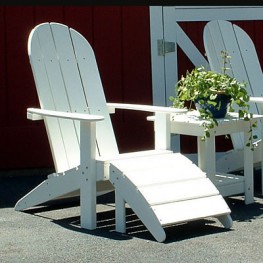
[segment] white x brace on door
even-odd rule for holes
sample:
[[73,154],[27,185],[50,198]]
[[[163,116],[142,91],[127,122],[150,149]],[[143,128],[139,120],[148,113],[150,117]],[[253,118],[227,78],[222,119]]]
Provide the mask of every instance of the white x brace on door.
[[[150,9],[151,47],[152,80],[153,98],[153,104],[161,106],[170,106],[169,96],[174,95],[174,89],[175,85],[178,80],[178,65],[180,62],[177,57],[177,47],[180,47],[195,66],[208,66],[207,61],[180,26],[179,22],[196,21],[208,21],[216,19],[233,20],[263,20],[263,6],[152,6]],[[179,136],[172,136],[172,149],[175,151],[180,151]],[[202,34],[199,38],[203,38]]]

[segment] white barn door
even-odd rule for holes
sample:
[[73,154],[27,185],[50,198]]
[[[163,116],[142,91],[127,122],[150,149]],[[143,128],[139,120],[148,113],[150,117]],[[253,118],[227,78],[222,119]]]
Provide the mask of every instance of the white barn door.
[[[151,51],[153,102],[154,105],[165,106],[170,106],[169,96],[174,95],[174,89],[175,85],[178,80],[178,65],[180,62],[177,58],[177,47],[180,47],[195,66],[199,66],[201,65],[208,66],[207,61],[180,26],[180,22],[195,21],[208,21],[216,19],[233,20],[263,20],[263,6],[152,6],[150,9],[151,47]],[[174,135],[172,138],[172,149],[175,151],[180,151],[179,135]]]

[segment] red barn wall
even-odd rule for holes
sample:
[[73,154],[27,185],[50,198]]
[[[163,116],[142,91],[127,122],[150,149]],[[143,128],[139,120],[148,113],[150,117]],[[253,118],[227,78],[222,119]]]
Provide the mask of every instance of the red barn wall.
[[[61,22],[75,29],[85,36],[94,48],[103,83],[107,101],[146,104],[152,104],[151,62],[150,45],[150,32],[149,7],[144,6],[15,6],[0,6],[0,130],[0,169],[14,169],[54,167],[43,122],[33,122],[26,119],[26,111],[27,107],[38,107],[39,105],[32,74],[27,53],[27,39],[32,28],[36,25],[43,22]],[[117,112],[112,117],[118,143],[121,152],[144,149],[153,147],[153,134],[152,123],[145,120],[148,114],[131,112]],[[260,30],[263,26],[262,21],[248,21],[244,22],[235,22],[249,33],[256,46],[260,61],[263,61],[263,52],[261,46],[263,36]],[[204,52],[202,34],[205,23],[201,22],[181,23],[184,30],[191,38],[203,54]],[[179,50],[179,76],[194,66],[187,59]],[[195,151],[195,144],[188,138],[182,144],[182,151],[186,153]]]

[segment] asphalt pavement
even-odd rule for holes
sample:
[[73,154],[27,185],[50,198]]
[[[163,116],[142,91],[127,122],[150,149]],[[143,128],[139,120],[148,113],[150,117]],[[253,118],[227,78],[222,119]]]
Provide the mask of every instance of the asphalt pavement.
[[98,228],[92,231],[80,229],[80,219],[79,200],[70,200],[66,202],[32,208],[24,212],[15,211],[14,206],[17,200],[45,178],[47,171],[22,171],[0,173],[0,263],[25,263],[96,262],[104,263],[113,262],[171,262],[234,263],[240,262],[263,263],[263,197],[260,192],[260,175],[255,174],[255,200],[254,204],[244,205],[244,196],[237,196],[225,198],[232,212],[233,226],[230,230],[226,230],[215,218],[208,218],[165,228],[167,237],[164,243],[158,243],[151,235],[132,211],[128,208],[127,219],[127,234],[115,233],[114,208],[114,195],[111,193],[98,199]]

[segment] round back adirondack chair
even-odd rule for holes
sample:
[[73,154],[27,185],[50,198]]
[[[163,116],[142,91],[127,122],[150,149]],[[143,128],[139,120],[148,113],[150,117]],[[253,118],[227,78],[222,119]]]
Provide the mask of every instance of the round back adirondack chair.
[[[227,66],[230,69],[226,72],[230,75],[234,76],[237,80],[246,82],[246,87],[251,98],[250,111],[256,114],[262,114],[262,103],[255,103],[255,97],[263,97],[263,91],[262,85],[263,81],[263,76],[262,71],[254,44],[248,34],[238,26],[228,21],[220,20],[214,20],[207,23],[204,29],[204,44],[206,53],[211,69],[217,72],[222,72],[222,64],[223,60],[221,56],[221,51],[226,51],[230,57],[231,57]],[[243,156],[243,150],[245,146],[243,135],[238,133],[231,134],[231,138],[233,146],[233,150],[221,155],[217,162],[217,164],[219,171],[226,172],[243,169],[243,165],[244,161]],[[261,166],[262,154],[259,146],[254,148],[254,162],[255,166]],[[261,122],[258,120],[258,126],[253,133],[258,138],[254,141],[255,147],[261,140]]]
[[[232,227],[231,211],[220,193],[203,171],[182,154],[169,151],[170,133],[169,125],[171,113],[181,113],[185,110],[147,105],[139,105],[107,103],[104,94],[93,50],[87,40],[76,31],[62,24],[54,23],[43,23],[33,29],[29,38],[28,51],[40,102],[41,109],[27,109],[28,117],[32,119],[44,119],[57,172],[49,177],[42,183],[18,201],[15,210],[23,210],[61,196],[70,194],[74,191],[80,190],[80,219],[82,228],[96,229],[96,196],[100,190],[99,182],[104,186],[103,191],[115,189],[116,219],[116,230],[121,233],[126,231],[125,203],[129,204],[131,208],[141,220],[157,241],[163,242],[166,237],[163,227],[167,225],[214,216],[227,228]],[[156,142],[155,149],[131,153],[119,154],[109,114],[109,107],[112,112],[116,108],[134,110],[149,111],[156,114],[156,119],[154,123]]]

